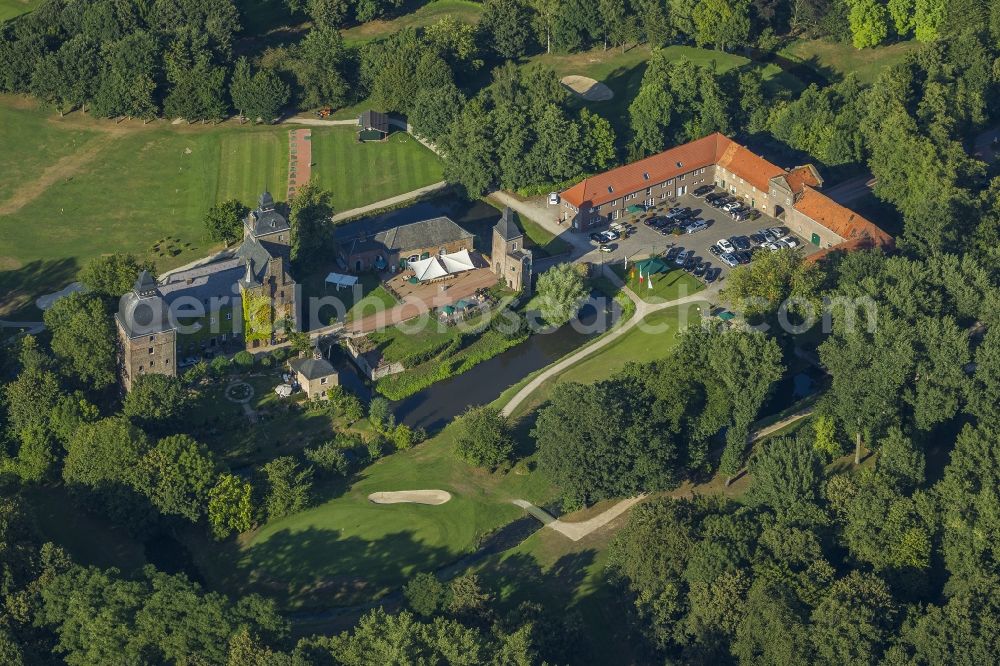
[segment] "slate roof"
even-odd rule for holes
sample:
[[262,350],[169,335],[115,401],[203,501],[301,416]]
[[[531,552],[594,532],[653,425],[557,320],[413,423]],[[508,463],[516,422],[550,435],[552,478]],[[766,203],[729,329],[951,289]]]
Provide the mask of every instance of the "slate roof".
[[331,364],[324,358],[299,358],[289,361],[289,365],[293,371],[301,374],[308,380],[317,379],[337,374],[337,372]]
[[505,207],[501,217],[494,228],[505,241],[510,241],[522,237],[523,233],[514,219],[514,215],[510,207]]
[[246,286],[260,285],[268,264],[274,257],[265,249],[258,239],[251,237],[242,243],[236,254],[245,268],[245,276],[239,281]]
[[142,271],[134,285],[133,290],[123,295],[119,303],[119,309],[115,316],[129,338],[151,335],[174,329],[167,306],[157,287],[156,282],[148,272]]
[[365,130],[376,130],[388,134],[390,130],[389,121],[389,115],[372,110],[366,110],[360,115],[358,123],[359,127]]
[[260,195],[257,209],[250,212],[245,220],[245,224],[254,236],[259,236],[288,231],[291,227],[285,217],[275,209],[274,201],[270,193],[266,191]]
[[472,234],[461,227],[448,217],[443,216],[396,227],[375,234],[374,241],[390,251],[405,251],[418,248],[443,245],[457,240],[473,238]]
[[240,293],[237,284],[245,275],[245,262],[238,257],[232,257],[170,275],[166,283],[159,287],[167,304],[171,305],[180,298],[194,298],[204,303],[214,298],[228,297],[232,302],[239,301]]

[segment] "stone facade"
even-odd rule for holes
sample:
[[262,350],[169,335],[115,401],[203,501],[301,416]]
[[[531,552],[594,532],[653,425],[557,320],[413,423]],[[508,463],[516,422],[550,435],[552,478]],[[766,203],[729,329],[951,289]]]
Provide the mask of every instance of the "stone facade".
[[117,335],[119,378],[122,386],[126,392],[131,390],[137,378],[145,374],[161,374],[172,377],[177,377],[176,339],[177,333],[155,281],[147,272],[143,271],[139,276],[131,292],[124,295],[120,302],[119,311],[115,316]]
[[514,291],[528,293],[532,291],[532,252],[524,248],[524,236],[513,217],[513,212],[507,206],[492,233],[491,266],[501,283]]

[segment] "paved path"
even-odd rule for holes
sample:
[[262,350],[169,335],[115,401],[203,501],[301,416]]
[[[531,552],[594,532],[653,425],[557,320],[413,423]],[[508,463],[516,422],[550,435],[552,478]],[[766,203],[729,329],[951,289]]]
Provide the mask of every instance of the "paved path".
[[27,329],[27,333],[31,335],[36,335],[45,330],[45,326],[44,322],[27,322],[0,320],[0,328],[8,328]]
[[578,522],[568,522],[557,519],[547,512],[525,500],[520,499],[512,500],[512,503],[524,509],[529,513],[540,520],[545,526],[562,534],[573,541],[578,541],[600,528],[606,525],[646,497],[646,495],[639,496],[626,499],[620,501],[605,511],[590,519]]
[[705,290],[694,294],[657,304],[650,304],[639,298],[632,290],[625,286],[613,271],[605,270],[605,275],[617,283],[633,301],[636,307],[636,312],[631,318],[618,326],[593,343],[551,365],[528,383],[507,402],[502,411],[505,416],[510,416],[520,404],[524,401],[547,380],[611,343],[633,328],[649,314],[669,307],[702,301],[708,301],[720,292],[721,286],[718,282]]
[[449,184],[445,181],[441,181],[398,195],[360,207],[336,213],[332,218],[333,222],[337,222],[374,212],[402,203],[415,199],[419,197],[445,189]]
[[815,406],[810,406],[772,424],[754,431],[748,440],[751,444],[781,429],[813,414],[815,410]]

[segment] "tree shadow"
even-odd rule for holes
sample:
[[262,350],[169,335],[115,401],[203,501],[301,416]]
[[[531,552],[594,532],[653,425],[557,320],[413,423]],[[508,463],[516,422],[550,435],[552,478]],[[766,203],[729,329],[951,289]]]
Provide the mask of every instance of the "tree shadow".
[[41,320],[42,312],[33,304],[39,296],[59,290],[75,279],[79,267],[74,257],[55,260],[35,260],[16,269],[0,271],[0,318],[29,321]]
[[450,549],[417,542],[409,532],[395,532],[370,541],[355,537],[342,538],[339,531],[310,528],[302,531],[282,530],[272,535],[265,541],[253,545],[238,555],[234,575],[243,577],[249,590],[280,598],[295,606],[318,607],[341,606],[384,595],[404,584],[413,571],[438,569],[456,556]]

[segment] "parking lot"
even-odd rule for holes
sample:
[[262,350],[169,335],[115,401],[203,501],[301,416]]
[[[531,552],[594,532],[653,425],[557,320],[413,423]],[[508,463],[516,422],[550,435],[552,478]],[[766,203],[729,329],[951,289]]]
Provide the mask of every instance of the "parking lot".
[[[767,228],[784,226],[781,221],[763,214],[757,220],[736,221],[726,212],[712,207],[703,199],[687,193],[674,203],[665,202],[655,210],[642,214],[626,216],[619,221],[633,226],[636,230],[631,236],[621,238],[609,244],[613,251],[602,254],[604,262],[621,262],[626,257],[639,259],[646,256],[663,255],[673,247],[692,251],[698,262],[709,262],[710,268],[718,268],[722,270],[719,279],[723,279],[732,269],[709,252],[709,248],[720,240],[740,236],[748,237]],[[642,222],[651,215],[665,215],[671,206],[691,207],[695,217],[707,220],[708,228],[692,234],[662,234],[656,229],[647,226]],[[798,248],[808,255],[821,250],[802,238],[787,232],[798,241]]]

